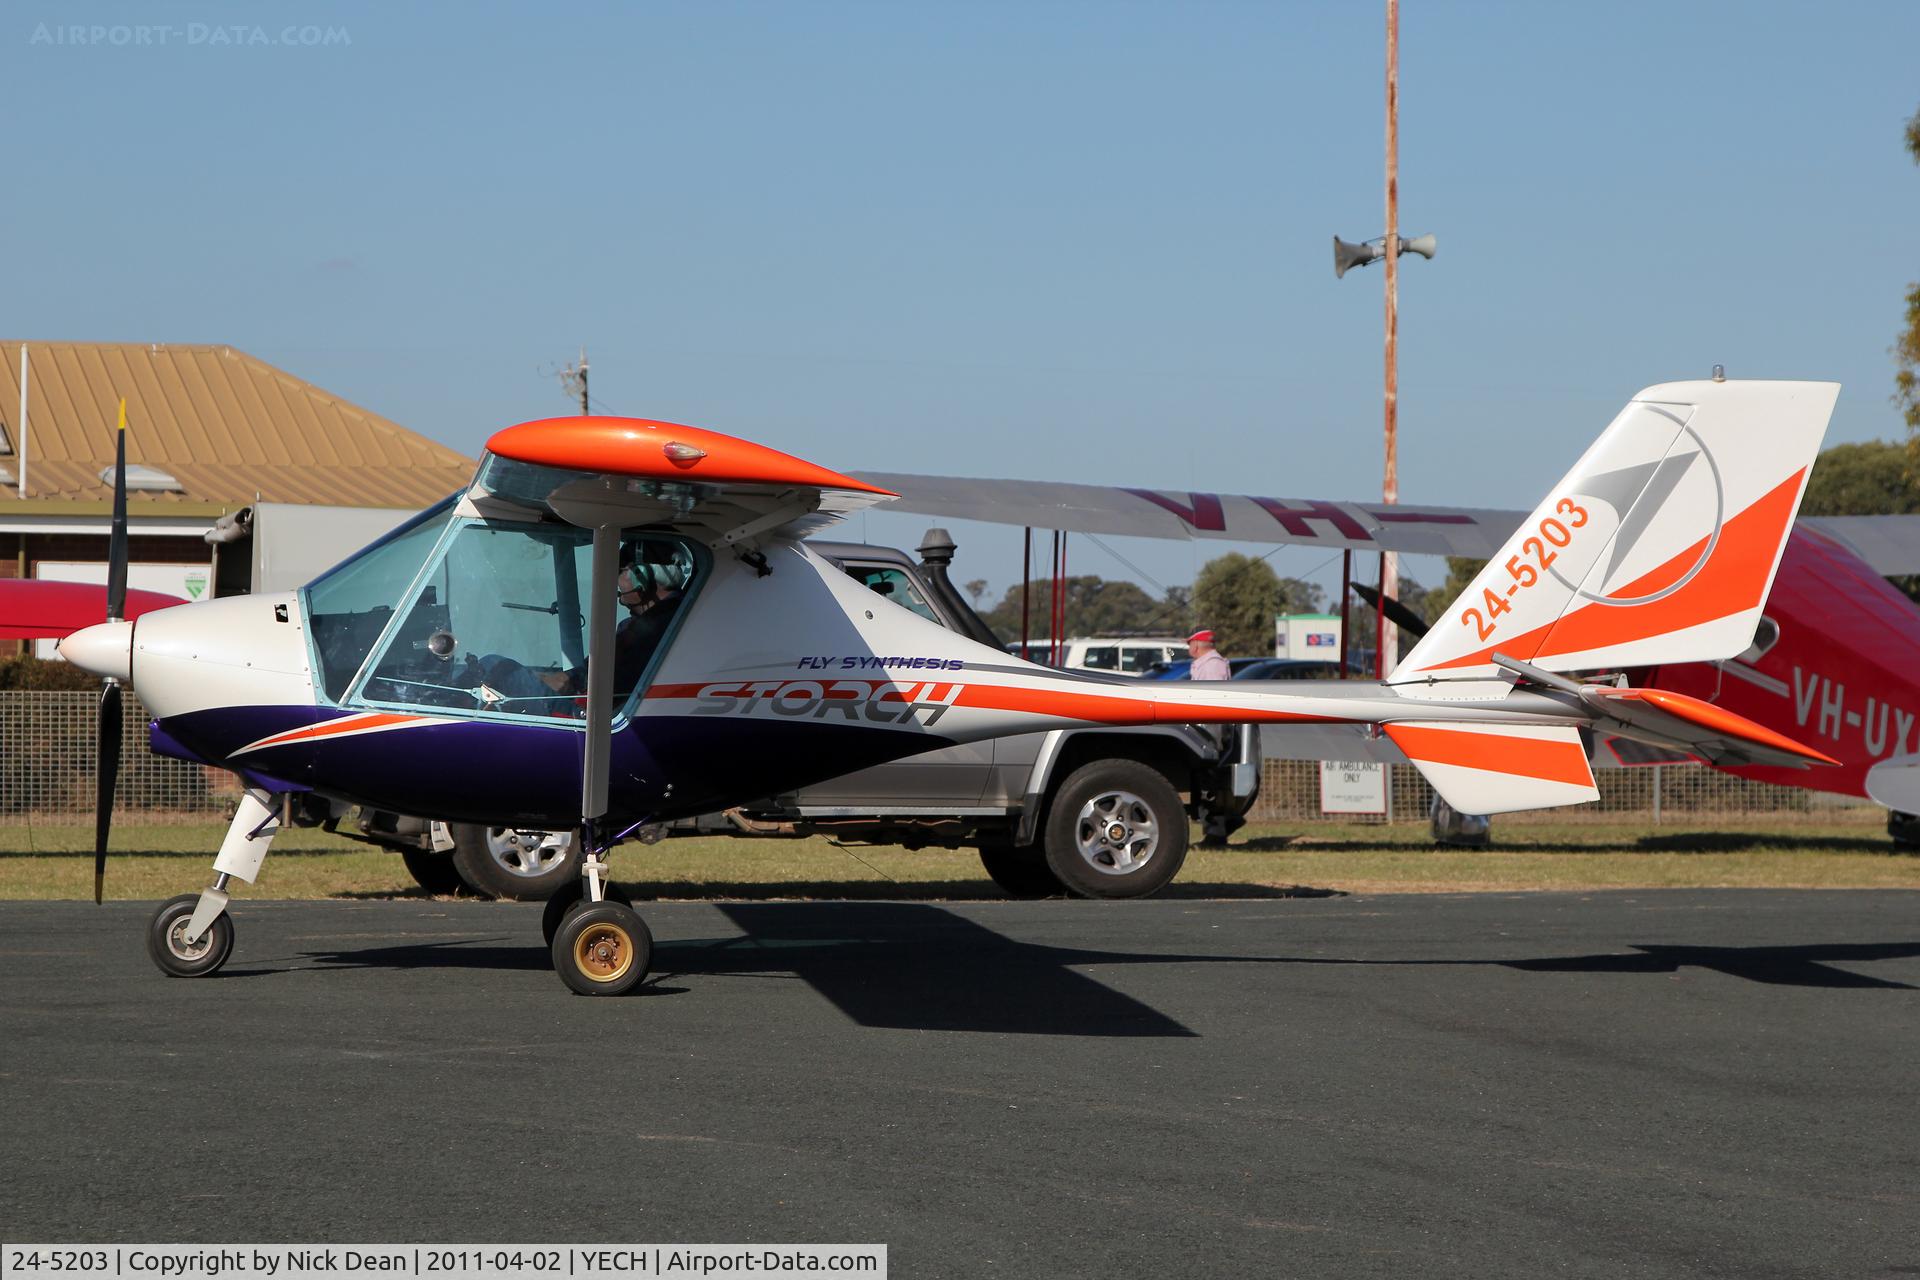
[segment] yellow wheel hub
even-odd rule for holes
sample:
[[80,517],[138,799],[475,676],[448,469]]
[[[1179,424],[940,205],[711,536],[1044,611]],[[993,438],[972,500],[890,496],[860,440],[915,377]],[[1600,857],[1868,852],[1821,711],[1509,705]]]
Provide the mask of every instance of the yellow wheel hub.
[[616,924],[602,922],[593,924],[582,930],[574,942],[573,957],[576,969],[590,980],[598,982],[613,982],[624,976],[632,966],[635,948],[629,932]]

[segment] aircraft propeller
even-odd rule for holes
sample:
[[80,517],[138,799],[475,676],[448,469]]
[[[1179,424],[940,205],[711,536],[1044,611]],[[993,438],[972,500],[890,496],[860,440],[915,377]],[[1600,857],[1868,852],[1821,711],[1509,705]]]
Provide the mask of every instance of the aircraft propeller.
[[[1416,640],[1426,636],[1430,626],[1410,608],[1393,597],[1386,597],[1384,603],[1385,616]],[[1375,588],[1354,582],[1351,589],[1369,606],[1379,608],[1382,601],[1381,593]]]
[[[97,718],[98,755],[96,785],[94,892],[96,905],[102,902],[106,854],[123,739],[122,683],[113,676],[105,676]],[[128,555],[126,460],[126,403],[123,397],[119,406],[105,620],[110,623],[124,619]]]

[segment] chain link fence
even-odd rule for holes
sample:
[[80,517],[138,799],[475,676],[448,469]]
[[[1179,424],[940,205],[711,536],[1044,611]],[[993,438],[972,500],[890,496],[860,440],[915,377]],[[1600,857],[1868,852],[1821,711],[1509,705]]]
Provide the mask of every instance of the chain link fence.
[[[96,749],[99,694],[85,691],[0,691],[0,824],[83,821],[93,814],[97,772]],[[133,816],[144,822],[221,820],[231,813],[240,793],[238,780],[229,772],[152,754],[147,745],[147,711],[135,695],[123,694],[125,723],[115,805],[116,815]]]
[[[90,692],[0,691],[0,823],[79,822],[92,815],[96,772],[95,751],[98,695]],[[1623,818],[1642,824],[1739,815],[1792,817],[1814,820],[1843,808],[1872,808],[1870,801],[1747,780],[1692,764],[1595,770],[1601,798],[1596,804],[1557,810],[1555,820],[1602,823]],[[239,795],[239,783],[229,772],[154,755],[147,749],[146,712],[136,696],[126,694],[126,730],[116,797],[116,813],[148,822],[219,820],[231,813]],[[1263,763],[1262,791],[1249,819],[1262,822],[1336,821],[1360,824],[1427,820],[1433,791],[1410,765],[1391,766],[1390,815],[1324,815],[1320,808],[1320,767],[1316,761],[1268,760]]]
[[[1748,780],[1694,763],[1603,769],[1593,771],[1600,798],[1595,803],[1552,810],[1554,822],[1692,823],[1717,817],[1760,816],[1797,821],[1819,821],[1840,811],[1881,811],[1866,799]],[[1411,765],[1389,765],[1388,815],[1323,814],[1321,810],[1320,761],[1268,760],[1263,763],[1261,794],[1247,817],[1256,822],[1345,822],[1359,824],[1426,821],[1429,816],[1434,791]]]

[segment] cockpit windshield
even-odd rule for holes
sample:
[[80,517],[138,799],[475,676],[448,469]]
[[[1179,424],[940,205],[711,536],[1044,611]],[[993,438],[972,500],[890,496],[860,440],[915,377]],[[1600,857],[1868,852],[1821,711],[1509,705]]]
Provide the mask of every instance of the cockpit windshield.
[[416,516],[313,581],[303,590],[303,601],[316,660],[316,676],[327,699],[337,703],[343,699],[352,680],[451,521],[453,506],[460,496],[458,492]]
[[[444,532],[433,555],[417,557],[407,581],[387,594],[386,624],[378,633],[315,621],[316,643],[324,630],[338,639],[337,652],[321,665],[351,669],[344,682],[352,697],[341,699],[330,679],[329,697],[379,707],[433,708],[460,714],[583,721],[589,660],[586,621],[591,580],[591,532],[574,526],[461,519]],[[627,701],[660,654],[697,576],[694,550],[679,537],[634,531],[623,536],[617,587],[621,609],[613,646],[615,711]],[[316,590],[314,608],[328,603]],[[350,674],[365,669],[356,688]]]

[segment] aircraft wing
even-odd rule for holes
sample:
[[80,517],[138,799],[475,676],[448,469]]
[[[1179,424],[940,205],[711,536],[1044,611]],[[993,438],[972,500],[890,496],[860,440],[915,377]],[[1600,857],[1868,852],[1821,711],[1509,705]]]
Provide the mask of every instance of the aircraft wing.
[[1202,538],[1245,543],[1293,543],[1341,549],[1487,558],[1499,549],[1524,517],[1525,512],[1408,504],[1396,505],[1102,486],[1071,483],[934,476],[867,471],[853,477],[898,495],[888,509],[934,516],[1093,534],[1187,540]]
[[[934,516],[1102,535],[1315,545],[1356,550],[1489,558],[1526,516],[1512,510],[1263,497],[1064,483],[861,471],[851,476],[899,495],[888,509]],[[1797,522],[1838,541],[1882,576],[1920,574],[1920,518],[1920,514],[1804,517]]]
[[1812,528],[1836,540],[1870,566],[1876,574],[1884,576],[1920,574],[1920,515],[1867,515],[1851,516],[1802,517],[1798,523]]
[[[107,589],[105,585],[35,579],[0,579],[0,640],[57,639],[102,621],[106,616]],[[166,593],[130,588],[125,591],[124,616],[130,620],[148,612],[189,602]]]

